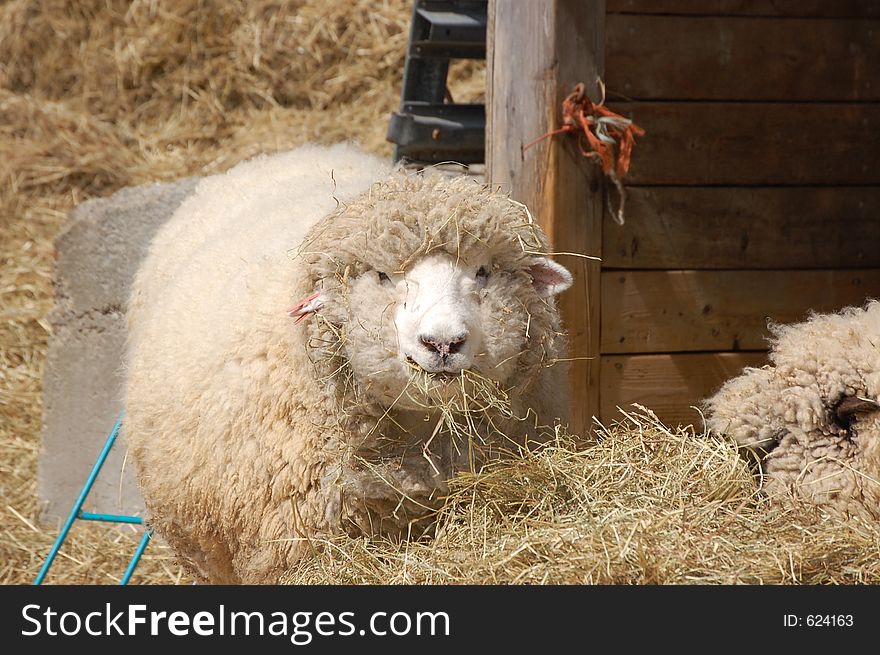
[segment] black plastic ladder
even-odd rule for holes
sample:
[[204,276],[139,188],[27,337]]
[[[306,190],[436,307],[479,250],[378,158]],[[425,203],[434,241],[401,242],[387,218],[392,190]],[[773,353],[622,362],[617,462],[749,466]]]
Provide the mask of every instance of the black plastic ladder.
[[415,0],[408,48],[405,62],[400,110],[392,114],[386,139],[395,144],[394,161],[404,160],[428,164],[450,161],[466,164],[483,163],[485,154],[485,105],[447,102],[447,79],[450,59],[486,59],[487,0]]

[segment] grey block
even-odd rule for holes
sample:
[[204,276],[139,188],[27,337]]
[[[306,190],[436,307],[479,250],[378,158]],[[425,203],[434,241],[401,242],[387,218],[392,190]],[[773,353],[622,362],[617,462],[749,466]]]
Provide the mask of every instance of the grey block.
[[[175,182],[123,189],[109,198],[86,201],[72,212],[67,228],[56,238],[55,305],[49,317],[52,327],[44,376],[44,400],[42,445],[38,468],[38,495],[44,503],[43,520],[52,520],[67,516],[122,408],[123,361],[126,333],[125,310],[131,282],[154,234],[195,187],[198,177]],[[111,452],[84,506],[89,512],[139,514],[144,510],[131,467],[123,468],[125,449],[121,437]]]

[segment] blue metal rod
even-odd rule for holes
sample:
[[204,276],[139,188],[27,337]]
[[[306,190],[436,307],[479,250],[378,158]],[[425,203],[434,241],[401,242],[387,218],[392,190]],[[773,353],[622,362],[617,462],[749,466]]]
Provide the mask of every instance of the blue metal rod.
[[104,462],[118,435],[122,420],[121,412],[113,428],[108,437],[63,527],[52,547],[33,584],[41,585],[45,577],[67,536],[83,505]]
[[120,582],[121,586],[127,585],[139,561],[151,538],[152,530],[146,530],[143,535],[137,549],[127,567]]
[[78,519],[85,520],[111,522],[133,524],[143,524],[143,518],[129,515],[119,515],[95,513],[80,511],[77,516]]

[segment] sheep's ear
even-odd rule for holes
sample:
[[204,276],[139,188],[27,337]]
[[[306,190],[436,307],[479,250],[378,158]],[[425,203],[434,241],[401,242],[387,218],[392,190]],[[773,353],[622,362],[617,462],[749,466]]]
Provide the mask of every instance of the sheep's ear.
[[847,423],[858,413],[868,413],[880,411],[880,404],[876,401],[866,398],[855,396],[849,396],[842,399],[835,408],[835,412],[838,419],[843,423]]
[[570,272],[563,266],[547,258],[538,258],[527,268],[532,277],[534,286],[540,297],[548,297],[556,295],[568,289],[573,284],[573,278]]

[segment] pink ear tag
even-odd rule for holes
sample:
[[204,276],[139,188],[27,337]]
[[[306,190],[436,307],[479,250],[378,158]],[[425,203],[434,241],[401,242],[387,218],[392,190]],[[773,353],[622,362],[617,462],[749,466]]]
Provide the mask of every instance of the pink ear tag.
[[285,311],[291,317],[297,317],[294,323],[295,326],[308,316],[318,311],[323,305],[323,301],[319,299],[320,291],[303,300]]

